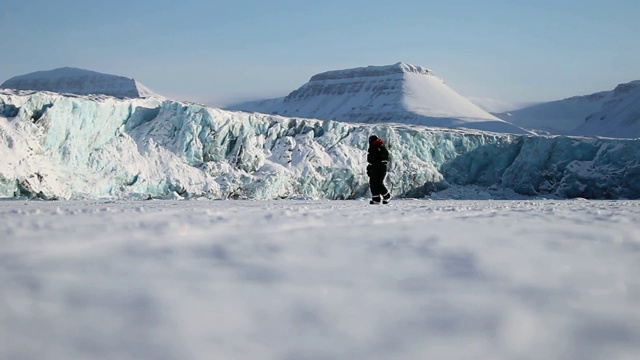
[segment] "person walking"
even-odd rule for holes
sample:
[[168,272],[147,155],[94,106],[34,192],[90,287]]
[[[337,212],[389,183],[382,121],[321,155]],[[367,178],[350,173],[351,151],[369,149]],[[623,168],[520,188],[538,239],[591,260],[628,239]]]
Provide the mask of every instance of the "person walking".
[[384,180],[387,172],[387,167],[389,160],[389,153],[382,138],[380,138],[375,135],[371,135],[369,138],[369,145],[367,159],[368,164],[366,170],[369,177],[369,183],[372,196],[371,204],[380,204],[381,200],[383,204],[387,204],[391,196],[388,190],[384,184]]

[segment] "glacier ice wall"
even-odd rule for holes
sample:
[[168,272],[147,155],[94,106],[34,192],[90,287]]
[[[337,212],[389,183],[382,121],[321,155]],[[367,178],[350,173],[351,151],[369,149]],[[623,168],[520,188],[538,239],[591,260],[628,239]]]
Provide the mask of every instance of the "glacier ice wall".
[[475,185],[498,191],[506,189],[522,195],[535,196],[602,198],[640,198],[640,140],[628,140],[531,136],[438,129],[407,125],[366,125],[226,111],[193,104],[152,98],[123,100],[109,97],[65,96],[53,93],[7,91],[0,91],[0,197],[24,196],[46,198],[95,198],[188,197],[268,199],[299,197],[312,198],[349,199],[368,196],[367,178],[365,173],[367,137],[374,132],[387,140],[392,159],[387,183],[395,196],[420,197],[455,186]]

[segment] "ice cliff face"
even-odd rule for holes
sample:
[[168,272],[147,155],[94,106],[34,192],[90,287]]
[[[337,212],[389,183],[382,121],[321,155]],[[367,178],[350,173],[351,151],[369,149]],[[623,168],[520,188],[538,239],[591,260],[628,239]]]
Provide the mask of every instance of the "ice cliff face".
[[614,90],[600,92],[584,96],[578,96],[556,101],[539,104],[508,112],[496,114],[500,118],[527,129],[540,133],[586,136],[602,136],[620,138],[640,138],[640,80],[632,82],[618,85]]
[[230,107],[231,109],[309,118],[359,123],[400,123],[452,128],[465,128],[508,133],[527,133],[524,130],[501,120],[481,109],[451,89],[428,69],[403,63],[387,66],[371,66],[346,70],[330,71],[313,76],[308,83],[283,98],[241,104]]
[[157,95],[146,87],[135,80],[124,77],[100,73],[81,69],[67,67],[46,71],[41,71],[14,77],[4,82],[0,88],[9,89],[41,91],[48,91],[84,95],[92,94],[112,96],[122,98],[129,98],[148,97]]
[[365,172],[367,140],[372,132],[387,140],[392,158],[387,182],[394,195],[420,197],[457,186],[479,186],[496,198],[511,192],[534,196],[602,198],[640,198],[640,141],[531,136],[436,129],[417,126],[380,124],[353,124],[228,111],[155,98],[125,100],[103,97],[97,98],[0,90],[0,197],[22,196],[48,198],[134,198],[182,196],[190,197],[270,199],[294,197],[349,199],[369,196]]

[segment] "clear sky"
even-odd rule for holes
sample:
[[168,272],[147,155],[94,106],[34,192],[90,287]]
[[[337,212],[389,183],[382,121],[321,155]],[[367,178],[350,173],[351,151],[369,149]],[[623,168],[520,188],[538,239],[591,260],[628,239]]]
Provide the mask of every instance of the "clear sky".
[[307,82],[312,75],[324,71],[372,65],[387,65],[401,61],[430,68],[451,87],[462,95],[512,102],[553,100],[611,89],[619,83],[640,79],[640,0],[368,0],[231,0],[227,1],[163,0],[3,0],[0,9],[0,82],[20,74],[69,66],[135,78],[155,91],[172,98],[220,105],[239,100],[283,96]]

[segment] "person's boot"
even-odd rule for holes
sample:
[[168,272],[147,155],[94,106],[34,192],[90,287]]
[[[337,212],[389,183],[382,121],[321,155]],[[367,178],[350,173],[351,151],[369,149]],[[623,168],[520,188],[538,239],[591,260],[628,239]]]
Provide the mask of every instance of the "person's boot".
[[388,204],[391,197],[390,193],[388,191],[387,194],[383,195],[382,199],[383,199],[382,203],[384,204]]
[[371,202],[370,200],[370,204],[380,204],[381,197],[379,195],[377,196],[373,196]]

